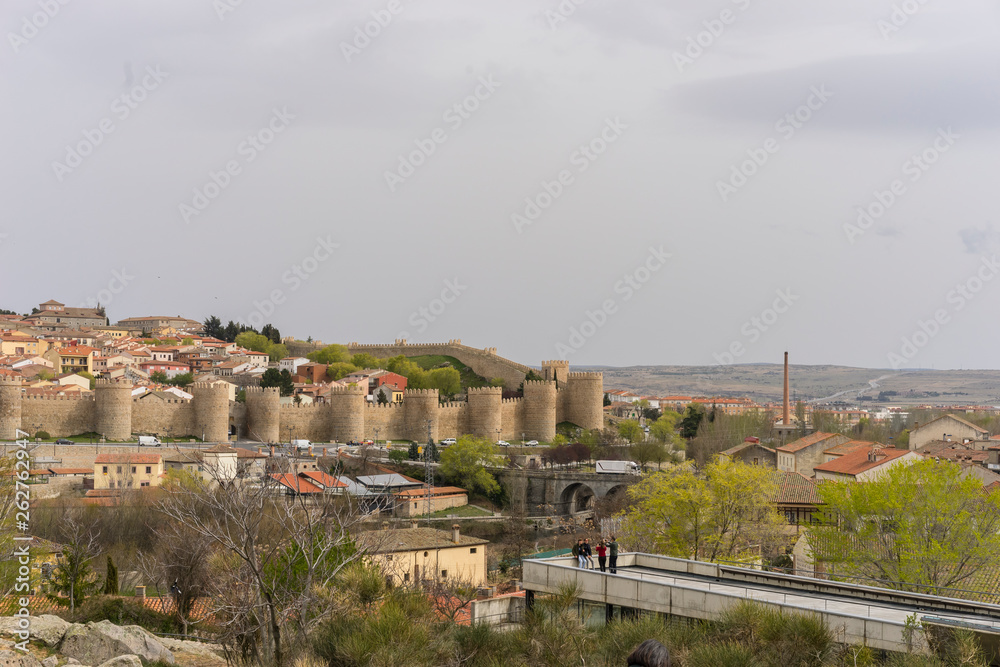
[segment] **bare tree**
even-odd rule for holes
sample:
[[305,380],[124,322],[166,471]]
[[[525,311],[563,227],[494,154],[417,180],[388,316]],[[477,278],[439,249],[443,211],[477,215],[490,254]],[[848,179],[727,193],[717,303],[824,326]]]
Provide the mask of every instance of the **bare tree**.
[[463,576],[455,576],[431,583],[427,587],[427,592],[430,596],[433,607],[440,617],[454,624],[460,615],[471,607],[472,602],[477,599],[479,588],[471,578]]
[[75,611],[77,601],[82,602],[86,595],[98,586],[90,565],[100,552],[100,534],[90,517],[77,509],[71,509],[66,512],[58,524],[64,546],[62,559],[54,574],[56,588],[68,595],[71,614]]
[[309,629],[324,619],[331,610],[320,602],[325,599],[322,592],[345,566],[360,557],[348,532],[361,520],[361,514],[349,499],[322,494],[318,500],[304,495],[283,496],[268,477],[259,482],[229,479],[206,465],[206,478],[172,489],[169,498],[160,505],[163,513],[191,532],[207,539],[219,552],[223,565],[212,576],[212,591],[217,602],[214,612],[222,626],[222,641],[234,658],[282,667],[286,659],[283,642],[288,640],[288,624],[304,640]]

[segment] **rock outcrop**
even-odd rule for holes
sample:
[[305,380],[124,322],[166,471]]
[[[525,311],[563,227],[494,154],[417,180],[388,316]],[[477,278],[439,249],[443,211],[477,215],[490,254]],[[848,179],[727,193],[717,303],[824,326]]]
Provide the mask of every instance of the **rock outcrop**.
[[65,656],[75,658],[87,665],[99,665],[116,657],[130,655],[138,656],[143,664],[155,661],[161,661],[171,664],[175,662],[173,654],[155,636],[138,626],[118,626],[106,620],[84,624],[74,624],[69,627],[59,648],[59,652]]

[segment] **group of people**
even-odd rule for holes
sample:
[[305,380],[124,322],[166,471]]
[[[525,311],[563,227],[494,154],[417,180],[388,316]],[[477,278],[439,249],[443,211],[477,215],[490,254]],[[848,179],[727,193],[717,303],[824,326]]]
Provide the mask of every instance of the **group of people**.
[[[617,573],[617,562],[619,546],[615,536],[611,536],[610,541],[601,540],[596,546],[599,567],[601,572]],[[593,557],[593,549],[590,543],[590,538],[578,540],[577,544],[572,547],[572,555],[577,558],[579,567],[586,569],[595,569]]]

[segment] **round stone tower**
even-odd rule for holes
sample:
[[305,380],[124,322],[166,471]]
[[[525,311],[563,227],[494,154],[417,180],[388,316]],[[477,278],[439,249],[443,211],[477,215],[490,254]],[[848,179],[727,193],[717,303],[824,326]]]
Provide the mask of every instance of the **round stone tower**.
[[193,397],[192,401],[194,406],[194,427],[196,432],[191,435],[203,438],[205,442],[228,442],[229,424],[229,394],[228,389],[224,383],[213,385],[209,383],[196,383],[191,385],[190,392]]
[[95,384],[95,406],[96,412],[94,425],[95,431],[109,441],[126,441],[130,439],[132,434],[132,398],[131,394],[133,387],[130,382],[120,382],[98,379]]
[[551,381],[525,381],[523,390],[524,414],[524,428],[528,437],[544,441],[551,441],[556,435],[556,408],[557,394],[555,382]]
[[279,428],[280,408],[280,396],[278,387],[247,387],[245,391],[246,401],[248,437],[259,442],[270,443],[280,442]]
[[587,430],[603,428],[603,374],[598,372],[577,372],[568,374],[568,380],[565,388],[566,396],[563,403],[565,410],[564,420],[569,421]]
[[366,406],[365,392],[363,387],[356,385],[350,385],[346,387],[332,387],[329,394],[330,408],[331,441],[343,443],[350,442],[361,442],[364,438],[364,417]]
[[22,399],[21,378],[9,378],[5,376],[0,376],[0,440],[15,440],[17,436],[16,432],[21,426],[21,411]]
[[468,432],[475,436],[488,438],[494,442],[499,439],[501,426],[502,404],[502,388],[498,387],[468,388]]
[[422,443],[426,442],[428,437],[428,428],[427,421],[431,420],[431,427],[430,436],[436,444],[439,438],[439,393],[437,389],[405,389],[403,402],[405,427],[408,439]]

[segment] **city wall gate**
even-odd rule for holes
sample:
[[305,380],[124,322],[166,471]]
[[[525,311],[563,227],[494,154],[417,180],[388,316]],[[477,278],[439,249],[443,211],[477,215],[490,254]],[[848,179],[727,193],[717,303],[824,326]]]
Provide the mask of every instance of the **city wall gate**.
[[595,500],[620,493],[624,493],[627,486],[638,481],[640,476],[625,474],[583,473],[563,471],[535,470],[514,470],[506,469],[499,473],[501,480],[511,489],[518,489],[523,483],[527,513],[531,515],[543,516],[555,514],[560,515],[573,515],[593,510]]

